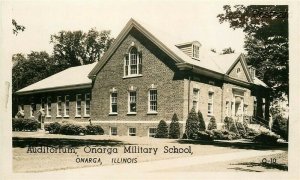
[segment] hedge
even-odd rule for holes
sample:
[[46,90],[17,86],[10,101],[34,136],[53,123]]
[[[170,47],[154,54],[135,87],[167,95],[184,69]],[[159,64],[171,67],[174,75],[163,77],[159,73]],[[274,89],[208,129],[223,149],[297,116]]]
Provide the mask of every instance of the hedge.
[[37,120],[33,119],[14,118],[12,120],[12,130],[15,131],[37,131],[38,127],[39,129],[40,124]]
[[100,125],[87,125],[86,128],[86,133],[84,134],[91,135],[103,135],[104,133],[104,131]]

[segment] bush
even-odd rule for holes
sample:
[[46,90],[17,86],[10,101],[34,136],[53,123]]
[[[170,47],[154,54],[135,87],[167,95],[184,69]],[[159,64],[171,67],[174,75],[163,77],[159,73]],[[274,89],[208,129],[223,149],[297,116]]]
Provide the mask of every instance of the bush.
[[187,139],[187,137],[186,133],[183,133],[182,139]]
[[103,135],[104,133],[104,131],[100,125],[87,125],[86,128],[86,134],[89,135]]
[[246,138],[247,139],[253,139],[257,136],[260,135],[260,132],[254,129],[250,128],[248,128],[247,133],[248,134]]
[[189,139],[193,139],[194,134],[198,132],[199,127],[198,124],[198,120],[197,115],[194,108],[193,107],[190,113],[189,112],[188,118],[186,122],[186,127],[185,132],[187,136]]
[[86,130],[86,128],[80,125],[67,123],[65,124],[63,124],[60,129],[60,133],[66,135],[76,135],[85,134]]
[[253,140],[254,142],[258,142],[266,144],[276,144],[278,139],[280,138],[280,136],[275,134],[276,133],[268,132],[261,132],[260,134],[256,136]]
[[199,131],[205,131],[206,129],[205,121],[204,121],[202,113],[199,111],[198,110],[198,115],[199,127]]
[[15,131],[37,131],[37,130],[40,125],[40,124],[37,120],[33,119],[25,119],[17,118],[13,118],[12,121],[12,130]]
[[168,136],[168,128],[167,123],[163,120],[161,120],[158,125],[157,130],[155,137],[158,138],[167,138]]
[[213,133],[209,131],[198,131],[196,134],[196,135],[195,139],[200,140],[209,141],[213,141],[214,139]]
[[240,137],[236,134],[227,130],[221,130],[213,129],[212,131],[214,138],[214,139],[221,140],[228,140],[239,139]]
[[55,123],[52,123],[45,125],[45,130],[49,132],[51,134],[59,134],[60,133],[61,125],[61,124],[57,122],[53,122]]
[[247,137],[247,133],[246,129],[242,123],[240,122],[236,122],[236,126],[239,133],[243,138]]
[[288,140],[288,119],[284,118],[282,115],[278,115],[274,117],[273,125],[272,128],[273,132],[274,132],[279,135],[286,140]]
[[211,117],[209,124],[208,123],[208,128],[206,129],[210,130],[217,129],[217,126],[216,121],[214,117]]
[[172,118],[172,120],[170,124],[169,134],[169,138],[174,139],[178,139],[180,136],[180,132],[179,121],[176,113],[175,113]]

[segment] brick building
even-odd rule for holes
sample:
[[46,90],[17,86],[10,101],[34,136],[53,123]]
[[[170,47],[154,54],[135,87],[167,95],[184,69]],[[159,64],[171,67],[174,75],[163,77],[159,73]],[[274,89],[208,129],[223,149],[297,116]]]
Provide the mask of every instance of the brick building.
[[236,117],[253,116],[268,120],[269,116],[269,101],[268,97],[269,88],[255,76],[255,69],[247,65],[243,54],[231,54],[221,55],[214,53],[202,46],[200,42],[195,41],[179,44],[174,43],[167,39],[168,35],[154,29],[131,18],[113,44],[98,62],[93,64],[70,68],[22,89],[16,92],[19,96],[19,109],[23,110],[26,118],[33,117],[39,108],[44,107],[46,114],[46,122],[68,120],[88,123],[89,119],[103,127],[105,134],[120,135],[153,136],[158,122],[163,119],[169,123],[174,113],[178,115],[183,132],[188,113],[191,108],[201,111],[206,122],[214,115],[218,123],[222,123],[226,116]]

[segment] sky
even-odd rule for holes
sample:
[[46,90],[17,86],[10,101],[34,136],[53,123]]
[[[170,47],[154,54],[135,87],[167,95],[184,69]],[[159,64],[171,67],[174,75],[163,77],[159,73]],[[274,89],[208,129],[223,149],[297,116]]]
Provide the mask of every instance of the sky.
[[54,0],[50,1],[44,0],[40,1],[34,0],[27,0],[25,1],[11,1],[9,5],[11,15],[18,23],[26,27],[25,31],[20,33],[12,38],[12,53],[22,53],[26,54],[32,51],[46,51],[51,54],[53,46],[50,43],[50,35],[55,34],[62,30],[81,30],[85,32],[92,28],[99,30],[111,30],[112,37],[116,37],[131,17],[136,19],[140,22],[144,22],[161,30],[168,33],[176,42],[181,43],[197,40],[204,46],[216,49],[219,53],[223,48],[231,47],[237,52],[243,52],[244,34],[241,30],[234,30],[230,28],[228,23],[220,24],[216,16],[220,13],[223,13],[222,4],[214,2],[213,3],[194,0],[181,1],[177,0],[170,1],[166,0],[154,0],[150,1],[140,0],[118,0],[111,1],[105,0],[94,1],[64,0]]

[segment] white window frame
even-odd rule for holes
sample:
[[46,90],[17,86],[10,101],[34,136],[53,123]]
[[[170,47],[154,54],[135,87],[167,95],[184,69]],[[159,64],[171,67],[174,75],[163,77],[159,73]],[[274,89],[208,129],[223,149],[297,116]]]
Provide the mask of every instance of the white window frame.
[[[156,88],[152,88],[148,90],[148,112],[146,113],[151,114],[156,114],[158,113],[157,109],[158,111],[158,101],[157,103],[158,99],[158,95],[157,90]],[[151,97],[151,91],[156,91],[156,99],[152,100],[154,99],[151,99],[152,95]],[[151,107],[151,102],[156,102],[156,110],[151,109],[152,105]],[[155,107],[154,105],[153,107]]]
[[[137,91],[132,91],[128,91],[128,113],[126,114],[137,114]],[[135,111],[131,111],[130,105],[131,103],[131,93],[134,93],[135,92],[135,109],[136,107]]]
[[[52,106],[51,105],[52,105],[51,98],[49,95],[47,98],[46,112],[46,117],[51,117]],[[50,104],[50,107],[49,105]]]
[[[193,88],[193,95],[192,106],[193,109],[194,105],[194,101],[196,104],[195,111],[197,112],[199,109],[199,96],[200,92],[199,88]],[[197,94],[195,96],[194,92],[196,92],[197,90]]]
[[[57,113],[56,117],[62,117],[63,109],[62,96],[57,96]],[[60,107],[61,111],[59,111],[59,104],[60,102]]]
[[[64,98],[64,117],[69,117],[70,109],[70,96],[69,95],[65,95]],[[68,115],[67,112],[67,108],[68,110]],[[68,103],[68,107],[67,105]]]
[[[157,127],[149,127],[148,130],[148,137],[155,137],[155,136],[157,132]],[[150,134],[150,129],[155,129],[155,134],[151,133]]]
[[[137,131],[136,127],[129,127],[128,130],[128,136],[136,136]],[[135,132],[134,133],[130,132],[130,129],[135,129]]]
[[[118,113],[118,94],[115,90],[114,92],[111,92],[110,95],[110,114],[115,115],[119,114]],[[111,106],[116,105],[117,109],[117,111],[115,112],[113,112],[113,107]],[[113,96],[111,95],[116,94],[116,97],[114,97],[115,98],[115,102],[113,102],[113,100]]]
[[[118,132],[117,127],[110,127],[110,135],[113,136],[117,136],[118,134]],[[111,133],[114,132],[111,130],[115,129],[116,130],[116,134]]]
[[[84,117],[90,117],[91,109],[91,98],[90,93],[86,93],[85,95],[84,108]],[[89,113],[87,113],[87,100],[89,103]],[[88,96],[90,97],[87,97]]]
[[[141,54],[136,47],[134,47],[134,46],[130,48],[129,53],[126,54],[124,60],[124,78],[131,77],[143,76],[142,75],[142,56]],[[133,53],[131,53],[133,49],[136,49],[136,64],[133,64],[132,61],[133,61],[132,56]],[[131,70],[132,70],[131,67],[132,66],[135,65],[136,65],[136,73],[132,73]]]
[[[75,117],[81,117],[82,111],[82,94],[76,94],[76,104]],[[80,102],[80,115],[78,112],[78,102]]]
[[199,59],[199,55],[200,47],[198,45],[194,45],[193,43],[192,48],[192,57],[198,59]]
[[[213,116],[213,112],[214,102],[213,104],[214,100],[214,92],[209,92],[208,95],[208,111],[207,112],[209,116]],[[209,106],[211,106],[211,111],[209,111]],[[210,93],[211,95],[211,100],[210,97]]]

